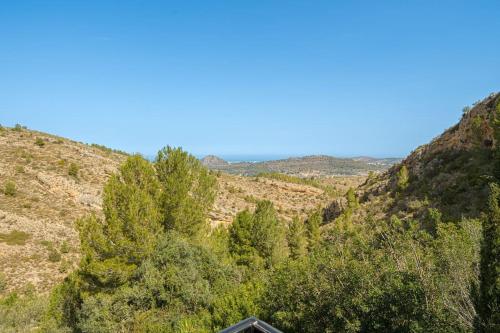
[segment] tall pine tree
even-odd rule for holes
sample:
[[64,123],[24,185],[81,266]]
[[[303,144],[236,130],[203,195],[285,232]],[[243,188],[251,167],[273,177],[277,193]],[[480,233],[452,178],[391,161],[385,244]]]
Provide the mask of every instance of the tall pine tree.
[[297,217],[294,217],[290,223],[288,229],[287,240],[288,238],[288,244],[290,251],[290,255],[292,259],[298,259],[304,257],[307,253],[307,245],[306,231],[304,227],[304,223]]

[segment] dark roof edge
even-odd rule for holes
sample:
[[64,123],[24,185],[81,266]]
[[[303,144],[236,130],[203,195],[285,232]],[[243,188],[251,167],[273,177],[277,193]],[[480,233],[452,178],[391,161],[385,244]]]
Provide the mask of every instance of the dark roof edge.
[[245,329],[252,327],[254,327],[266,333],[283,333],[283,332],[260,320],[255,317],[250,317],[243,320],[232,326],[220,331],[219,333],[236,333],[240,332]]

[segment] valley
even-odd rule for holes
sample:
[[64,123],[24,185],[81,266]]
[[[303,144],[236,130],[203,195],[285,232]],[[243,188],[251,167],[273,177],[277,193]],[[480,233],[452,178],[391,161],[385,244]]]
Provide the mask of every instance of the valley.
[[[102,217],[102,189],[105,183],[127,157],[125,153],[115,151],[100,145],[91,145],[44,133],[19,127],[0,130],[0,185],[2,189],[0,196],[0,270],[5,277],[5,292],[23,289],[30,285],[40,292],[47,292],[73,270],[80,260],[78,235],[74,225],[78,219],[92,213]],[[217,175],[217,193],[214,205],[208,216],[211,226],[229,225],[239,211],[247,208],[253,209],[257,201],[267,199],[274,203],[280,218],[289,221],[295,216],[304,218],[311,210],[328,205],[333,198],[342,196],[350,187],[356,187],[364,181],[365,176],[331,176],[318,179],[319,183],[330,186],[328,193],[321,187],[272,179],[265,177],[235,175],[220,171]],[[10,195],[3,192],[9,183],[14,185],[15,193]],[[14,240],[20,232],[20,240]],[[12,243],[6,240],[13,238]]]

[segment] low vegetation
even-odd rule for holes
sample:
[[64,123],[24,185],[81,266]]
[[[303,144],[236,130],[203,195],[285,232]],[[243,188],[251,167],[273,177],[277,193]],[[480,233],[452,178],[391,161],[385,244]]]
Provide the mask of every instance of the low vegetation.
[[25,245],[27,240],[32,236],[28,233],[22,231],[16,230],[12,230],[11,232],[7,233],[0,233],[0,243],[4,242],[8,245]]
[[41,147],[45,146],[45,141],[41,138],[36,138],[35,143],[35,145],[39,146],[37,147]]
[[4,186],[4,191],[3,191],[5,195],[13,197],[17,194],[17,189],[16,184],[12,181],[7,181]]
[[77,177],[78,179],[78,174],[80,169],[78,165],[75,163],[73,162],[69,164],[68,171],[68,175],[76,179]]
[[98,149],[109,154],[113,153],[120,154],[125,156],[128,155],[126,152],[119,150],[110,148],[103,145],[92,143],[90,146]]

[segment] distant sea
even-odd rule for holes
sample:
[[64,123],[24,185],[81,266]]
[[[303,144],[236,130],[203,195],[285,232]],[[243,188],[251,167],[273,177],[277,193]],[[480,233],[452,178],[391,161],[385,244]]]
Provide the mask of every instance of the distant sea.
[[[220,155],[214,155],[221,158],[230,163],[249,162],[254,163],[268,161],[284,159],[291,157],[293,157],[289,155],[277,155],[279,154],[269,155],[260,154],[258,155],[244,155],[246,154],[237,155],[233,154],[229,155],[222,154]],[[196,156],[199,158],[203,158],[205,156]]]

